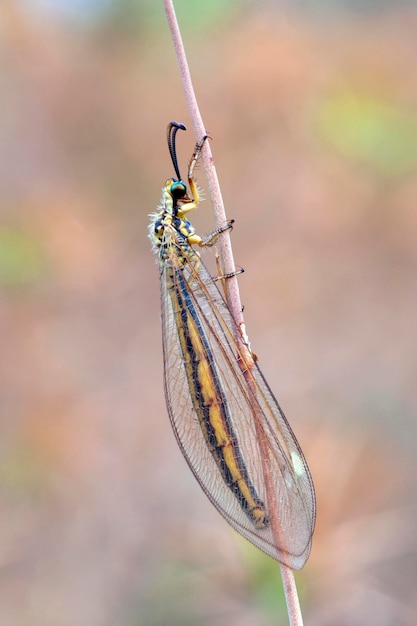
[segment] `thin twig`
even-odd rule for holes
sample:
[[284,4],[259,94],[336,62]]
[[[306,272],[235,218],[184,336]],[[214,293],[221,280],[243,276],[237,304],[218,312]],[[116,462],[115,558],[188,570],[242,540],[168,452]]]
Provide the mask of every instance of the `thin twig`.
[[[173,3],[169,0],[164,0],[164,4],[168,22],[176,53],[189,112],[193,125],[197,142],[207,133],[200,113],[192,83],[191,77]],[[209,141],[206,141],[202,152],[202,161],[208,185],[209,194],[213,209],[216,227],[223,227],[227,222],[223,200]],[[242,328],[243,316],[237,279],[235,276],[225,281],[225,286],[229,308],[238,328]],[[219,239],[219,248],[223,274],[233,274],[235,267],[229,232],[225,231]]]
[[[164,5],[177,57],[189,112],[198,142],[206,133],[197,102],[182,40],[172,0],[164,0]],[[224,226],[227,222],[222,196],[209,142],[206,142],[202,154],[202,161],[207,180],[209,193],[217,227]],[[292,569],[279,562],[287,606],[290,626],[303,626],[303,621],[296,587]],[[225,286],[229,308],[237,327],[244,333],[244,322],[237,279],[234,275],[233,277],[225,281]],[[222,269],[225,274],[231,274],[235,271],[235,267],[229,232],[225,231],[220,239],[219,244],[219,249]],[[245,335],[237,338],[242,352],[246,354]],[[270,488],[266,485],[267,492],[273,493],[272,480],[269,480]],[[277,522],[275,535],[279,537],[279,523]],[[266,460],[268,455],[261,450],[261,456]],[[269,472],[264,469],[264,473],[267,480]],[[250,356],[246,359],[252,361]],[[276,498],[272,497],[272,502]]]

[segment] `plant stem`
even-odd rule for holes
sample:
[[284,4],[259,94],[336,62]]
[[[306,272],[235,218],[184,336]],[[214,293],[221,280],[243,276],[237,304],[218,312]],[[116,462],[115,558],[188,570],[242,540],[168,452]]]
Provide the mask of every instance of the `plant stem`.
[[[201,140],[206,133],[202,118],[193,87],[189,68],[172,0],[164,0],[164,6],[177,58],[190,117],[192,121],[197,141]],[[217,227],[224,226],[227,222],[221,191],[209,142],[206,140],[202,154],[202,161],[207,180],[209,193]],[[229,309],[238,329],[243,333],[236,338],[247,362],[254,364],[245,341],[244,321],[237,279],[235,275],[225,281],[226,295]],[[284,564],[279,563],[288,613],[290,626],[304,626],[296,587],[292,569]],[[233,274],[235,267],[229,231],[225,231],[219,239],[219,246],[221,265],[224,274]],[[266,490],[271,493],[271,501],[276,500],[272,491],[272,480],[268,480],[268,470],[264,468],[264,474],[271,487]],[[278,538],[280,534],[278,521],[277,520],[274,535]],[[267,454],[262,454],[262,441],[261,444],[261,453],[263,458],[267,460]]]
[[[164,0],[164,4],[168,22],[175,49],[188,108],[197,141],[201,140],[206,133],[202,118],[193,87],[189,68],[173,4],[171,0]],[[227,222],[223,200],[209,141],[206,141],[202,153],[202,161],[208,185],[208,190],[214,214],[215,222],[217,228],[224,226]],[[238,285],[236,275],[224,281],[228,305],[237,326],[240,330],[243,323],[243,317]],[[229,232],[225,231],[219,239],[219,247],[222,272],[226,275],[233,274],[235,267]],[[241,337],[237,340],[242,341]]]

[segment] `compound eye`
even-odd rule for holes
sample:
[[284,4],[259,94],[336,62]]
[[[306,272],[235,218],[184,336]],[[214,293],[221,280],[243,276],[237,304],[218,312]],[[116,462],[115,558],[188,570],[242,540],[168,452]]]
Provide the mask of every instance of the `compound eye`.
[[172,184],[170,188],[170,192],[172,197],[177,200],[183,198],[186,194],[186,186],[183,182],[179,181],[177,181]]

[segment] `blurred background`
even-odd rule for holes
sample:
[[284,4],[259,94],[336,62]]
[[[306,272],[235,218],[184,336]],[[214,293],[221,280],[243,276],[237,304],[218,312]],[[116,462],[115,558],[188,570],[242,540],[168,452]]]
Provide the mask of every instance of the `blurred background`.
[[[195,143],[161,1],[137,0],[2,0],[0,11],[0,297],[0,422],[0,626],[198,626],[202,625],[265,626],[288,623],[277,565],[237,536],[211,506],[192,477],[178,449],[168,420],[163,391],[158,271],[147,237],[148,214],[159,204],[161,186],[173,172],[165,142],[166,123],[175,118],[191,128],[178,136],[179,159],[183,173]],[[317,490],[318,516],[311,558],[297,579],[306,624],[321,626],[368,625],[399,626],[417,624],[417,462],[416,380],[417,358],[417,7],[415,2],[328,1],[176,2],[197,95],[212,147],[229,216],[237,221],[233,233],[235,261],[247,271],[239,280],[249,334],[260,365],[290,420],[309,462]],[[211,231],[213,222],[208,199],[192,219],[199,233]]]

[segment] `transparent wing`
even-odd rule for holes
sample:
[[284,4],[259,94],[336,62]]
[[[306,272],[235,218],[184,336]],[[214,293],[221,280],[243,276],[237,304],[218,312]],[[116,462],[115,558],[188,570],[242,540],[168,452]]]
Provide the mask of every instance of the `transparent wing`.
[[[222,295],[202,262],[180,265],[171,257],[161,272],[161,286],[165,389],[168,410],[174,432],[185,459],[206,495],[232,527],[266,553],[294,569],[301,569],[309,556],[315,521],[315,496],[311,476],[302,451],[282,411],[256,363],[250,369],[250,386],[238,363],[239,349],[235,340],[235,325]],[[192,402],[192,380],[187,379],[184,363],[184,348],[181,344],[177,328],[178,312],[174,312],[173,303],[178,307],[178,302],[172,296],[176,289],[186,289],[200,328],[207,341],[207,355],[214,363],[227,405],[228,412],[236,439],[254,488],[270,514],[271,501],[266,491],[263,466],[271,467],[276,516],[280,529],[278,540],[274,539],[271,524],[259,529],[243,509],[239,500],[225,481],[209,449]],[[265,442],[267,459],[260,458],[259,435]],[[175,271],[170,270],[170,262],[175,264]]]

